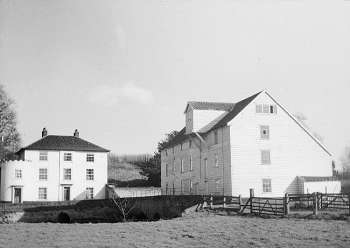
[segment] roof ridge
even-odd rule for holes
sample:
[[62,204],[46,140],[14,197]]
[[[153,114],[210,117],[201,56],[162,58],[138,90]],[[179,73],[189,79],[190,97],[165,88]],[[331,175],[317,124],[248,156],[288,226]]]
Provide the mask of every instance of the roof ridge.
[[80,151],[103,152],[110,152],[106,149],[91,142],[76,136],[58,135],[47,135],[34,142],[29,145],[22,148],[16,153],[18,153],[24,150],[56,150],[58,151],[63,150]]

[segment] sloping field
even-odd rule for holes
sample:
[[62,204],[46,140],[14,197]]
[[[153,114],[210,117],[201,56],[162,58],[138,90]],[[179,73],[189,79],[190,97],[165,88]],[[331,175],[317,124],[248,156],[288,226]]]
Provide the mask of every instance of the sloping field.
[[118,181],[130,181],[140,179],[146,179],[148,178],[142,175],[141,174],[142,170],[136,165],[128,162],[114,162],[114,164],[113,165],[109,165],[108,170],[108,176],[110,179],[114,179]]
[[350,247],[350,222],[346,221],[289,219],[267,219],[251,217],[227,216],[219,216],[208,213],[198,215],[179,218],[171,220],[164,220],[156,222],[142,222],[107,224],[20,224],[0,225],[0,247],[109,247],[218,247],[346,247]]

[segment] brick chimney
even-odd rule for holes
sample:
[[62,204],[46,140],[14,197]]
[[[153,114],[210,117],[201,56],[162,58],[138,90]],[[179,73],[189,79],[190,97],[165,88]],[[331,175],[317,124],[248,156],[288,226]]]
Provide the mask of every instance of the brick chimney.
[[79,139],[79,132],[76,128],[74,132],[74,137],[78,137]]
[[48,133],[46,129],[47,128],[43,128],[42,133],[42,138],[48,135]]

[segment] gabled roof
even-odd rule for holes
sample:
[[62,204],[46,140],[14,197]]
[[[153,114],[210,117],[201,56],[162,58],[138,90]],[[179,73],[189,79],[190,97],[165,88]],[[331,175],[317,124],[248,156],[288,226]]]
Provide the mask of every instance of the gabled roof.
[[[204,135],[217,128],[225,126],[230,121],[236,117],[245,107],[257,97],[262,91],[255,94],[243,100],[236,103],[222,103],[220,111],[221,110],[225,111],[230,110],[226,113],[221,115],[206,126],[201,129],[198,133]],[[189,134],[186,134],[186,127],[184,127],[172,141],[164,147],[167,148],[179,144],[184,141],[191,136],[197,136],[193,133]],[[185,112],[186,112],[188,107],[191,103],[195,103],[194,106],[197,107],[202,107],[210,105],[220,107],[219,103],[193,102],[188,102]]]
[[234,106],[236,104],[232,103],[214,102],[209,102],[193,101],[189,101],[187,104],[184,112],[186,113],[188,109],[188,107],[192,107],[193,109],[200,110],[214,110],[223,111],[227,111],[231,110]]
[[235,118],[239,113],[255,99],[262,91],[240,101],[235,104],[233,109],[224,116],[217,124],[212,127],[210,131],[217,128],[225,126],[229,122]]
[[[326,148],[324,144],[320,141],[306,128],[291,114],[278,102],[267,92],[265,90],[257,93],[251,96],[236,103],[222,103],[222,110],[230,105],[232,106],[229,111],[221,115],[208,124],[204,127],[200,129],[197,133],[204,136],[208,134],[211,131],[221,127],[225,126],[232,120],[246,107],[259,95],[263,92],[267,94],[276,104],[310,136],[329,156],[332,156],[331,152]],[[183,128],[175,138],[169,143],[164,147],[167,148],[176,145],[184,141],[191,136],[197,136],[193,133],[187,135],[185,131],[186,128]],[[186,112],[188,107],[193,105],[197,108],[204,108],[205,102],[188,102],[185,112]],[[221,106],[217,103],[211,103],[216,106]],[[210,103],[207,104],[210,105]]]
[[19,150],[18,153],[24,150],[49,150],[74,151],[78,151],[99,152],[108,152],[110,151],[106,149],[89,142],[78,137],[72,136],[64,136],[52,135],[48,135],[33,143]]

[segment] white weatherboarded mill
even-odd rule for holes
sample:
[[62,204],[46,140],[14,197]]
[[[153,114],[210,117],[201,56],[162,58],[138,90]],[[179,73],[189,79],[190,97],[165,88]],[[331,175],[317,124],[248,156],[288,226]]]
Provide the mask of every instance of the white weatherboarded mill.
[[[237,195],[248,196],[251,188],[255,190],[255,195],[272,197],[281,196],[287,193],[311,193],[315,191],[332,193],[340,192],[340,182],[333,179],[332,156],[325,146],[290,113],[266,91],[262,91],[241,101],[234,103],[202,102],[188,102],[185,111],[186,126],[179,133],[161,152],[161,185],[163,194],[198,194]],[[309,182],[312,177],[312,187]]]

